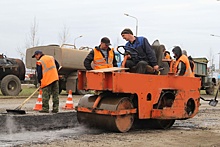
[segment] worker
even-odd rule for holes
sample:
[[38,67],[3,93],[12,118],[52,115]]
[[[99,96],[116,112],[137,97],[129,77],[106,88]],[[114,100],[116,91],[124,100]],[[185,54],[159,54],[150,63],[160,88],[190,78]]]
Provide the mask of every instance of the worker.
[[135,57],[130,56],[132,55],[128,55],[128,59],[125,64],[125,66],[127,69],[128,67],[130,72],[143,73],[149,73],[151,74],[158,73],[159,68],[155,52],[151,47],[151,46],[148,41],[145,37],[140,37],[134,36],[132,31],[128,28],[125,28],[121,33],[122,38],[128,41],[125,46],[128,46],[127,50],[133,51],[128,47],[131,47],[137,50],[138,51],[138,55]]
[[195,73],[194,74],[195,71],[195,65],[194,61],[192,57],[187,55],[187,51],[185,50],[183,50],[182,53],[188,57],[190,64],[191,69],[194,75]]
[[[111,44],[109,38],[105,37],[104,36],[101,40],[101,41],[100,45],[95,47],[87,56],[84,61],[84,65],[87,70],[99,69],[113,67],[117,67],[117,61],[115,57],[114,49],[112,49],[109,47]],[[93,66],[91,65],[92,61],[94,65]]]
[[170,52],[169,51],[165,51],[164,54],[164,58],[167,59],[172,59],[170,55]]
[[59,110],[59,96],[58,98],[59,92],[59,86],[58,79],[59,81],[58,74],[59,64],[54,58],[54,57],[48,55],[44,55],[42,51],[37,50],[32,57],[32,58],[36,58],[37,62],[36,63],[36,68],[38,80],[39,83],[43,93],[42,96],[42,110],[38,112],[45,113],[49,113],[49,100],[51,95],[52,95],[53,101],[53,108],[52,113],[57,113]]
[[192,72],[188,58],[186,55],[182,54],[182,51],[180,47],[179,46],[175,46],[173,50],[172,51],[176,60],[174,67],[174,71],[177,76],[183,76],[194,77],[193,73]]

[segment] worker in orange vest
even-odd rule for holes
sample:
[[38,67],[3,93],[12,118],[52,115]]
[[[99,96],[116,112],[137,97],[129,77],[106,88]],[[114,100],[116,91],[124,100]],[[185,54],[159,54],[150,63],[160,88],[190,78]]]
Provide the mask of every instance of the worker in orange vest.
[[52,113],[57,113],[59,110],[59,96],[58,98],[59,92],[59,86],[58,79],[59,81],[58,74],[59,64],[53,57],[48,55],[44,55],[43,52],[38,50],[39,51],[35,51],[34,55],[31,57],[37,59],[36,65],[36,69],[37,73],[38,81],[40,84],[40,88],[41,88],[43,93],[42,96],[42,110],[38,112],[47,113],[49,113],[49,101],[51,94],[53,98],[53,108]]
[[[117,62],[115,56],[114,49],[111,49],[109,46],[111,45],[110,42],[109,38],[105,37],[103,37],[99,46],[97,46],[91,51],[90,52],[87,56],[84,61],[84,65],[87,70],[100,69],[104,68],[117,67]],[[93,61],[93,65],[91,64]]]
[[182,54],[182,51],[180,47],[178,46],[176,46],[172,51],[175,57],[176,61],[174,67],[174,73],[178,76],[183,76],[194,77],[194,74],[192,72],[188,58],[186,55]]
[[190,64],[191,69],[193,73],[194,75],[195,73],[195,65],[194,61],[192,57],[187,55],[187,51],[186,50],[182,50],[182,54],[186,55],[188,57]]

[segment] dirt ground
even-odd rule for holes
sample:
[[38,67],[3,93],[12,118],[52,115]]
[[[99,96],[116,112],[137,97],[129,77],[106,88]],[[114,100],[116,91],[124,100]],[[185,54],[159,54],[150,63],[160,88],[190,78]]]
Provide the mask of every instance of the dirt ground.
[[[85,131],[76,135],[70,132],[63,137],[43,142],[37,142],[25,144],[21,146],[30,146],[37,147],[41,146],[48,147],[58,147],[62,146],[68,147],[72,146],[81,147],[112,147],[116,146],[125,147],[125,146],[134,147],[138,146],[141,147],[152,146],[156,147],[162,146],[167,147],[173,146],[177,146],[210,147],[220,147],[220,103],[215,107],[209,106],[207,102],[201,101],[200,111],[194,118],[185,120],[177,120],[173,126],[173,127],[168,130],[137,130],[133,129],[126,133],[116,133],[97,130],[93,130],[79,126],[79,128]],[[11,102],[10,107],[15,108],[18,104],[22,102],[22,99],[11,100],[7,99],[1,100],[0,103],[1,107],[0,112],[2,112],[6,106],[5,106],[4,102],[9,101]],[[31,111],[33,107],[33,103],[35,103],[36,99],[32,99],[25,107],[28,111]],[[73,96],[74,103],[77,103],[81,96]],[[65,96],[61,96],[60,103],[65,104]],[[212,98],[209,96],[202,96],[206,98]]]

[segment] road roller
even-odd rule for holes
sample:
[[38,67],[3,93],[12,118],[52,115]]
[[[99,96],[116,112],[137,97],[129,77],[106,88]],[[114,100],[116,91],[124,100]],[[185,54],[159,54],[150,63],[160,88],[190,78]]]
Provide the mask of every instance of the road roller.
[[93,90],[95,94],[89,94],[85,95],[80,99],[77,107],[76,107],[78,123],[88,126],[118,132],[126,132],[135,127],[142,126],[147,128],[168,129],[174,124],[175,120],[181,120],[194,117],[198,112],[200,104],[200,88],[201,82],[200,78],[192,77],[176,76],[174,73],[170,72],[165,75],[158,75],[144,74],[125,72],[126,68],[113,67],[104,69],[85,71],[78,71],[78,89]]

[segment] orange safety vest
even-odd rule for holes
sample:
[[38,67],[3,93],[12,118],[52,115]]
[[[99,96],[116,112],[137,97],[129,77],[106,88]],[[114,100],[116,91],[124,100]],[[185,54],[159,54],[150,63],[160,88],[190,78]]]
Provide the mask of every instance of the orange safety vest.
[[177,73],[177,69],[180,61],[182,61],[186,66],[186,70],[183,76],[194,77],[194,75],[191,70],[190,64],[187,56],[183,55],[176,61],[176,62],[174,66],[174,72]]
[[167,53],[165,57],[165,59],[171,59],[171,56]]
[[42,88],[47,86],[55,81],[56,81],[60,78],[58,78],[58,74],[54,60],[55,59],[51,56],[45,55],[41,57],[40,60],[38,60],[36,64],[39,65],[43,66],[42,67],[42,76],[43,76],[41,80],[41,85],[40,87]]
[[103,57],[102,53],[100,52],[102,51],[100,51],[95,48],[94,51],[94,60],[93,58],[94,65],[94,69],[98,69],[107,68],[113,67],[113,60],[114,56],[113,49],[109,50],[108,53],[108,64],[106,61],[105,57]]

